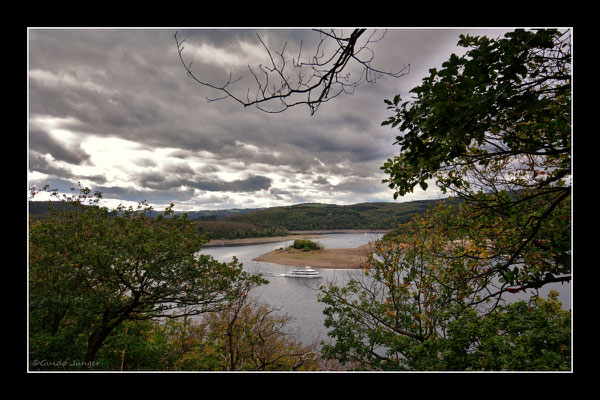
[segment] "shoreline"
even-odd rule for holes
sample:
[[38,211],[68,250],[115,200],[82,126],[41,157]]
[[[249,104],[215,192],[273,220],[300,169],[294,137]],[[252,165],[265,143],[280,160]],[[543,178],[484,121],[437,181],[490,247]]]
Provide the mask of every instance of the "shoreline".
[[337,229],[335,230],[309,230],[301,231],[303,230],[293,231],[289,231],[290,234],[312,234],[316,235],[329,234],[356,234],[365,233],[369,234],[369,233],[373,234],[380,233],[384,234],[390,231],[390,229]]
[[283,242],[291,240],[302,239],[307,239],[323,237],[321,234],[292,234],[287,236],[267,237],[248,238],[236,239],[217,239],[211,240],[207,243],[203,244],[202,247],[216,247],[239,246],[258,244],[269,243]]
[[352,229],[340,229],[338,230],[325,230],[303,231],[289,231],[289,236],[265,237],[248,238],[238,239],[213,239],[203,245],[202,247],[214,247],[237,246],[281,242],[291,240],[321,238],[328,234],[359,234],[363,233],[380,234],[384,234],[390,230]]

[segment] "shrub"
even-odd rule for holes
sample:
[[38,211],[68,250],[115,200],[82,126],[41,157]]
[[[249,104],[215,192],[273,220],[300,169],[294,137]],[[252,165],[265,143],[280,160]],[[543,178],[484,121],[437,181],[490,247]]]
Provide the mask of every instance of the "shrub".
[[305,240],[297,239],[292,246],[293,248],[298,249],[305,249],[307,248],[311,250],[318,250],[324,248],[321,244],[314,242],[310,240]]

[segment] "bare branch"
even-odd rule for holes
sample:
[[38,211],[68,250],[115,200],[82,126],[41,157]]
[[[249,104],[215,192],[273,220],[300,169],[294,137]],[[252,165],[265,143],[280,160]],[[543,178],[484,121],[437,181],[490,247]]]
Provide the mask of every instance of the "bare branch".
[[[192,70],[192,62],[187,63],[183,57],[185,39],[180,41],[177,36],[177,31],[174,35],[179,56],[188,76],[198,83],[222,93],[222,95],[215,98],[207,98],[208,102],[231,98],[246,107],[252,105],[267,113],[280,113],[291,107],[304,104],[309,107],[312,116],[320,105],[342,94],[353,94],[356,88],[365,82],[373,83],[383,76],[400,77],[409,73],[410,65],[405,65],[397,72],[388,72],[375,68],[371,64],[375,55],[370,45],[379,41],[385,36],[385,32],[377,36],[377,31],[371,32],[364,43],[358,44],[366,29],[355,29],[348,37],[334,31],[314,30],[320,34],[320,40],[314,54],[307,57],[308,62],[301,62],[303,42],[301,42],[297,58],[291,58],[291,64],[296,71],[292,74],[286,69],[290,64],[286,62],[287,41],[281,51],[271,50],[257,33],[258,38],[270,60],[270,66],[260,64],[258,68],[263,74],[256,73],[249,65],[248,69],[256,84],[255,90],[246,87],[244,98],[234,94],[233,84],[241,80],[242,76],[234,80],[230,72],[229,78],[224,85],[218,85],[198,79]],[[363,69],[357,79],[351,81],[348,69],[351,61]],[[329,56],[325,49],[325,40],[334,40],[337,46]]]

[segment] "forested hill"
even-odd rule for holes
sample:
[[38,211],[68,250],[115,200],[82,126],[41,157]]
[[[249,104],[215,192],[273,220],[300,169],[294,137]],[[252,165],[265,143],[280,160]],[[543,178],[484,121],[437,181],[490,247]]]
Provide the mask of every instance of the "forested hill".
[[320,230],[343,229],[393,229],[400,223],[408,222],[416,214],[422,214],[436,202],[436,200],[424,200],[400,203],[389,203],[385,202],[367,203],[340,206],[340,205],[308,203],[284,207],[276,207],[264,209],[239,215],[232,215],[222,218],[221,221],[240,222],[255,224],[264,224],[288,230]]
[[[341,205],[310,203],[289,206],[258,209],[210,210],[187,212],[188,217],[195,223],[199,231],[211,239],[226,239],[288,235],[289,231],[352,229],[373,229],[390,230],[396,228],[398,224],[407,222],[416,214],[421,214],[434,205],[437,200],[423,200],[399,203],[384,202],[362,203],[351,205]],[[48,202],[29,202],[30,217],[43,218],[48,216]],[[62,208],[58,202],[53,202],[56,208]]]

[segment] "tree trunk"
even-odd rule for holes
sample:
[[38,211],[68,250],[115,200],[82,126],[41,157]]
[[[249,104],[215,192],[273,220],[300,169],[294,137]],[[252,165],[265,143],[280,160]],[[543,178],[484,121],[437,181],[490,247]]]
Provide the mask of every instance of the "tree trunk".
[[89,337],[87,350],[82,367],[83,369],[88,370],[91,366],[94,360],[97,353],[103,344],[106,338],[116,325],[112,324],[111,326],[106,326],[101,328]]
[[127,309],[123,311],[117,319],[110,323],[108,321],[109,310],[105,310],[102,323],[99,329],[90,336],[88,340],[88,347],[82,368],[86,370],[90,368],[94,360],[97,353],[103,344],[105,339],[110,333],[116,327],[128,317],[132,311],[139,303],[140,293],[135,293],[132,304]]

